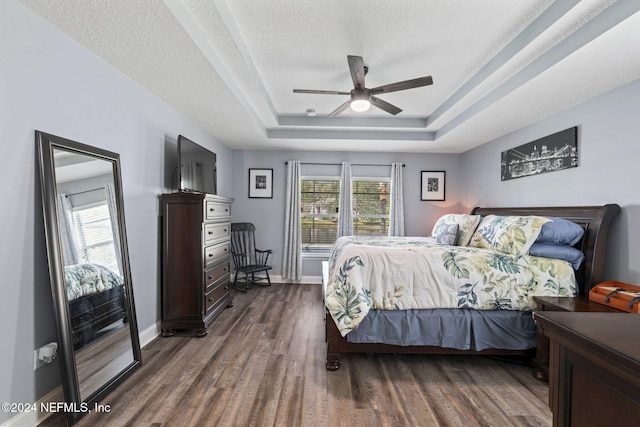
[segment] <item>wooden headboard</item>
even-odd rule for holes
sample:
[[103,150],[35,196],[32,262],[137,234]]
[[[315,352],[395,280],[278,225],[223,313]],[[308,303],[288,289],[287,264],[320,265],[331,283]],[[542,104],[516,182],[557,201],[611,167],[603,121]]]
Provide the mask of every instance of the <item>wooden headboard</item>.
[[579,287],[579,295],[587,297],[591,287],[603,281],[604,263],[606,256],[606,246],[608,233],[611,222],[620,212],[620,206],[616,204],[607,204],[602,206],[551,207],[524,207],[502,208],[488,208],[476,207],[470,213],[478,215],[531,215],[560,217],[579,224],[585,231],[583,238],[575,246],[585,254],[585,259],[577,273],[577,280]]

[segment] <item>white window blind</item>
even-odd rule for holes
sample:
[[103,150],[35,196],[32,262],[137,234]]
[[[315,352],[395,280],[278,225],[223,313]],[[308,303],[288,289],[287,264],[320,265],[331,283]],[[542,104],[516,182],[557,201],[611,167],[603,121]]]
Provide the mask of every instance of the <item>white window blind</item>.
[[83,256],[86,262],[104,265],[120,275],[115,252],[110,218],[107,203],[101,203],[96,205],[85,206],[74,209],[74,217],[82,250]]

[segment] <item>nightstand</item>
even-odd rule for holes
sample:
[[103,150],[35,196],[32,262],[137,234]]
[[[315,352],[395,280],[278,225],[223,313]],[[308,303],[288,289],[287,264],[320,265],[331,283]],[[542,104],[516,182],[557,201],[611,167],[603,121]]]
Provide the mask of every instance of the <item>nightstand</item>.
[[[577,312],[621,313],[622,311],[600,304],[591,301],[585,297],[541,297],[537,296],[533,298],[538,307],[538,311],[554,311]],[[549,365],[549,341],[547,337],[538,330],[537,337],[537,348],[535,357],[532,361],[535,377],[542,381],[548,381]]]

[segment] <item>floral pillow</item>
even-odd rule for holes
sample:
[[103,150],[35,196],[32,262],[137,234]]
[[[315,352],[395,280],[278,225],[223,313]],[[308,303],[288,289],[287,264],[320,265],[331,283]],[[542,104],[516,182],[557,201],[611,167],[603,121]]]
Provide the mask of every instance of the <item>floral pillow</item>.
[[437,243],[445,245],[455,245],[459,228],[459,224],[442,224],[434,231],[435,235],[433,236]]
[[447,214],[439,218],[433,228],[432,235],[435,239],[438,230],[445,225],[458,225],[457,238],[453,245],[460,246],[467,246],[482,217],[478,215],[458,214]]
[[520,256],[527,255],[531,246],[539,235],[542,225],[550,220],[547,218],[535,216],[505,216],[487,215],[480,224],[471,239],[469,246],[475,247],[492,249],[497,251],[516,256]]

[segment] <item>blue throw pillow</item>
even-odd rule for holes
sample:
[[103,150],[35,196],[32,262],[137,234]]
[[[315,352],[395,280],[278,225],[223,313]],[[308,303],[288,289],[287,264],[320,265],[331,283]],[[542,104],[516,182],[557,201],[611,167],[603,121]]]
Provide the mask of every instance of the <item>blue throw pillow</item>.
[[573,268],[577,271],[584,259],[584,255],[583,252],[569,245],[562,245],[539,243],[535,242],[531,247],[529,251],[529,255],[555,259],[559,259],[567,261],[572,264]]
[[539,235],[536,240],[536,243],[542,243],[558,245],[568,245],[572,246],[579,242],[584,233],[584,229],[579,225],[571,221],[565,219],[554,217],[546,217],[551,220],[543,225]]

